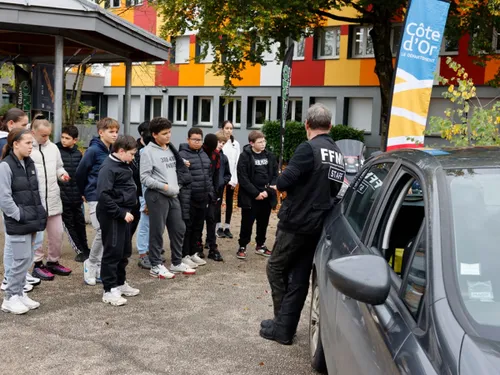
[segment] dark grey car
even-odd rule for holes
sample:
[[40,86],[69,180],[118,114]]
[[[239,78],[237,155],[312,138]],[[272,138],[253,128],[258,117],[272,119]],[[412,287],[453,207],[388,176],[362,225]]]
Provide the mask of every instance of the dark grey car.
[[310,317],[310,341],[312,365],[318,370],[328,370],[329,375],[360,374],[379,375],[402,374],[500,374],[500,148],[471,148],[458,150],[406,150],[383,154],[369,161],[325,222],[323,233],[315,255],[313,273],[313,290]]

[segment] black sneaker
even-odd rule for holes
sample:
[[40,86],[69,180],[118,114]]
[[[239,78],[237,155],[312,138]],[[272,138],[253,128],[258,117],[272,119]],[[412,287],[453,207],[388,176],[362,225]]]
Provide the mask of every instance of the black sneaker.
[[232,233],[231,233],[229,228],[226,228],[224,231],[225,238],[226,237],[232,239],[233,237]]
[[222,228],[219,228],[216,232],[217,237],[220,238],[226,238],[225,232],[224,232]]
[[75,261],[78,262],[83,262],[88,259],[88,254],[81,252],[82,253],[78,253],[75,257]]
[[256,254],[261,255],[265,257],[270,257],[272,253],[267,247],[266,245],[261,245],[256,247],[255,252]]
[[274,319],[265,319],[267,320],[262,320],[260,326],[261,324],[261,328],[268,328],[272,327],[274,323]]
[[217,249],[215,250],[210,250],[208,254],[208,258],[218,262],[223,261],[223,258],[219,251]]
[[244,247],[240,247],[237,252],[236,257],[239,259],[246,259],[247,255],[246,252],[246,248]]
[[208,250],[209,248],[209,244],[206,242],[204,246],[203,247],[203,248]]
[[202,259],[206,258],[205,257],[205,253],[204,255],[203,251],[201,251],[196,254]]
[[260,332],[259,332],[261,337],[265,339],[275,341],[283,345],[292,345],[294,336],[292,335],[291,337],[283,332],[282,332],[276,328],[274,324],[273,325],[266,327],[261,328]]

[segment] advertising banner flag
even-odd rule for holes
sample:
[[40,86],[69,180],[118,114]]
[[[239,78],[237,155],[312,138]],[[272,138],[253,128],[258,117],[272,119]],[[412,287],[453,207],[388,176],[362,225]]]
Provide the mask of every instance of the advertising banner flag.
[[23,69],[19,66],[15,64],[15,71],[16,93],[16,107],[24,111],[27,115],[31,122],[31,112],[32,90],[32,83],[30,74]]
[[38,110],[53,112],[54,110],[55,90],[54,92],[55,70],[54,65],[48,64],[37,64],[34,69],[33,86],[33,101],[32,105],[33,109]]
[[395,79],[393,84],[392,103],[390,111],[387,147],[388,151],[400,148],[408,148],[423,147],[424,135],[434,80],[434,76],[439,59],[439,55],[450,3],[443,0],[412,0],[409,4],[396,65]]
[[280,144],[279,167],[279,171],[283,170],[282,169],[284,150],[284,144],[285,130],[286,120],[288,112],[289,96],[289,90],[291,83],[292,66],[294,50],[294,43],[291,43],[285,55],[282,68],[281,81],[281,101],[282,105],[280,129]]

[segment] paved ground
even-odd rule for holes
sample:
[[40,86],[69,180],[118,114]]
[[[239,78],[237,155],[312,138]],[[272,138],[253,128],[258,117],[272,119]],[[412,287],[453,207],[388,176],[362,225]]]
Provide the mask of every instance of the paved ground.
[[[63,264],[74,269],[73,274],[67,278],[57,277],[53,282],[44,282],[29,295],[42,304],[40,308],[23,316],[16,316],[0,312],[1,374],[135,374],[207,374],[274,374],[301,375],[314,374],[309,365],[307,335],[307,313],[303,314],[294,346],[284,346],[261,339],[258,334],[260,320],[271,317],[272,305],[265,273],[266,259],[251,252],[246,262],[235,259],[236,240],[218,240],[226,262],[216,263],[211,261],[193,277],[180,276],[173,280],[158,280],[150,278],[146,272],[136,266],[137,254],[133,255],[128,270],[129,282],[142,290],[139,296],[129,298],[129,303],[122,307],[112,307],[101,302],[102,290],[99,286],[91,287],[83,285],[81,264],[73,262],[73,253],[65,239]],[[267,244],[271,247],[276,227],[276,217],[273,213]],[[235,214],[234,222],[240,222],[239,213]],[[0,244],[3,244],[3,233],[0,233]],[[240,233],[234,224],[233,233]],[[89,226],[89,238],[94,238]]]

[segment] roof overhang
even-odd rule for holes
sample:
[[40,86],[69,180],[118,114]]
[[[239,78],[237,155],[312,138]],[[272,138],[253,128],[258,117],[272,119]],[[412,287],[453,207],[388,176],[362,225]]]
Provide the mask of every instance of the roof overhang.
[[135,62],[168,61],[170,44],[164,40],[138,27],[91,2],[84,0],[0,0],[0,59],[10,56],[20,63],[53,63],[55,52],[55,35],[65,37],[64,56],[64,62],[78,63],[91,56],[90,63],[111,63],[129,60]]

